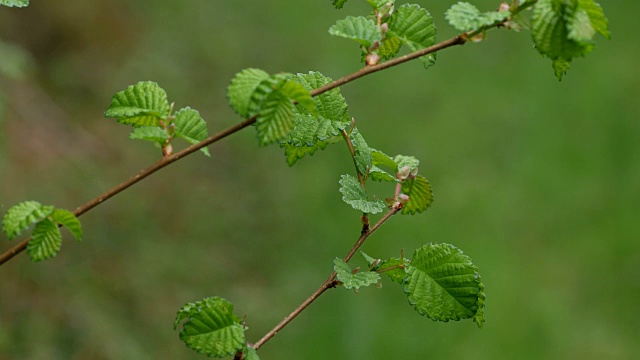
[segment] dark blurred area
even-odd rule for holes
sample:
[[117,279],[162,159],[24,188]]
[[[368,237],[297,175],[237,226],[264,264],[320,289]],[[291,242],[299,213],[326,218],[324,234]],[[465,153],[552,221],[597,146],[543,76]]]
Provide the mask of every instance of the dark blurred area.
[[[340,289],[329,291],[259,351],[262,359],[634,359],[640,351],[640,316],[633,310],[640,301],[640,75],[637,69],[640,47],[635,39],[637,2],[603,2],[614,39],[600,39],[594,53],[575,61],[562,83],[555,80],[550,62],[536,54],[527,32],[491,31],[486,41],[440,52],[436,66],[426,70],[416,61],[347,84],[342,90],[360,129],[371,146],[392,154],[414,155],[422,160],[420,170],[433,184],[436,202],[424,215],[392,218],[362,249],[374,257],[398,256],[402,247],[409,253],[426,242],[448,242],[462,249],[480,268],[487,292],[487,322],[481,331],[470,321],[437,323],[416,314],[397,285],[385,280],[383,289],[367,288],[357,294]],[[211,159],[196,153],[163,170],[81,217],[86,237],[79,244],[66,237],[58,257],[36,265],[23,253],[0,267],[0,359],[202,359],[183,345],[172,325],[177,310],[187,302],[215,295],[232,301],[249,326],[248,341],[256,341],[317,288],[331,271],[333,258],[345,255],[360,233],[359,214],[343,203],[337,185],[341,174],[354,172],[345,145],[333,145],[289,169],[278,146],[260,148],[251,127],[211,146]],[[329,26],[348,15],[365,14],[368,3],[352,0],[339,12],[328,2],[261,1],[111,0],[57,2],[32,0],[29,8],[0,8],[0,211],[27,199],[72,210],[158,160],[162,153],[145,142],[128,140],[130,129],[102,116],[113,94],[141,80],[158,81],[178,108],[190,106],[202,112],[211,134],[240,121],[226,103],[226,86],[235,73],[246,67],[259,67],[271,73],[319,71],[336,79],[361,67],[357,44],[328,35]],[[442,40],[455,35],[442,13],[455,2],[416,1],[432,12]],[[481,10],[495,9],[497,1],[474,1]],[[1,234],[2,252],[14,245]],[[381,186],[377,195],[386,198],[392,190]]]

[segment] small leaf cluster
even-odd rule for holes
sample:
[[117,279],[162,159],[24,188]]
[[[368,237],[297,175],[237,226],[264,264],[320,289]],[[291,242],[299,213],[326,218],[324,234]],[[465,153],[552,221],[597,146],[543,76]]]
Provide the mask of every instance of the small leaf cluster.
[[531,33],[535,47],[540,54],[552,60],[552,65],[556,76],[560,81],[570,67],[570,61],[575,58],[583,56],[592,51],[595,45],[594,39],[597,33],[607,38],[611,38],[608,28],[608,21],[600,5],[593,0],[519,0],[509,6],[505,3],[496,11],[482,13],[474,6],[465,2],[460,2],[452,6],[445,14],[446,18],[453,27],[470,35],[471,40],[480,40],[484,37],[484,33],[489,27],[502,26],[509,28],[520,29],[523,21],[518,14],[529,8],[533,8],[530,24]]
[[191,349],[207,356],[220,358],[231,356],[239,352],[244,352],[246,359],[259,360],[255,350],[248,346],[245,337],[246,328],[240,321],[239,317],[233,313],[233,304],[221,297],[210,297],[202,300],[184,305],[178,312],[174,325],[175,330],[182,324],[179,334],[180,339]]
[[484,314],[485,296],[483,284],[476,265],[460,250],[449,244],[439,244],[429,243],[415,251],[411,260],[400,258],[392,258],[385,260],[375,259],[363,253],[365,258],[369,264],[371,270],[364,272],[356,272],[336,260],[335,271],[339,274],[338,278],[347,289],[370,285],[376,283],[374,274],[384,273],[395,283],[401,285],[410,303],[419,314],[424,315],[433,320],[447,322],[451,320],[471,319],[481,328],[485,322]]
[[0,0],[0,5],[2,5],[10,7],[25,7],[29,5],[29,0]]
[[25,201],[14,206],[8,209],[2,221],[3,230],[9,240],[16,238],[32,225],[34,225],[30,239],[27,245],[27,251],[31,259],[36,262],[45,260],[56,256],[60,250],[62,243],[62,236],[59,228],[62,226],[66,227],[79,242],[82,238],[82,229],[81,224],[75,215],[67,210],[43,205],[35,201]]
[[[405,4],[395,9],[395,0],[367,0],[372,7],[372,13],[368,16],[349,16],[345,19],[339,20],[328,30],[331,35],[350,39],[359,43],[362,51],[362,59],[368,65],[375,65],[381,60],[387,60],[397,56],[403,44],[409,47],[411,51],[417,51],[435,44],[436,38],[436,28],[429,12],[425,9],[416,4]],[[435,64],[435,54],[430,54],[420,57],[426,68]],[[334,1],[335,8],[341,8],[346,1]]]
[[[130,139],[137,139],[149,141],[162,148],[164,157],[173,154],[172,140],[177,137],[181,138],[192,144],[197,144],[208,137],[208,131],[205,123],[198,111],[188,107],[182,108],[173,115],[173,105],[168,102],[166,92],[156,82],[144,81],[130,86],[126,89],[115,94],[112,99],[111,103],[104,115],[110,118],[116,118],[119,123],[126,125],[130,125],[135,128],[130,135]],[[210,156],[208,149],[204,146],[201,150],[206,156]]]

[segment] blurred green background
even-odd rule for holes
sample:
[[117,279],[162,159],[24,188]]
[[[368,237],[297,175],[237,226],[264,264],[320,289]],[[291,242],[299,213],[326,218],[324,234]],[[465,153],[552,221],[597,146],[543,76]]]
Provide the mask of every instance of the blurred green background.
[[[259,351],[262,359],[633,359],[640,351],[640,317],[635,310],[640,298],[640,80],[636,16],[640,3],[615,1],[603,3],[614,39],[602,40],[589,57],[575,60],[567,77],[559,84],[549,62],[535,53],[528,32],[492,31],[486,41],[442,51],[435,67],[425,71],[417,61],[381,72],[342,87],[351,111],[369,144],[390,154],[413,154],[422,160],[421,173],[431,180],[437,201],[426,213],[412,217],[396,216],[365,244],[364,250],[375,257],[397,256],[402,247],[409,253],[426,242],[450,242],[463,250],[479,266],[487,290],[487,322],[481,331],[470,321],[437,323],[416,314],[397,285],[385,281],[383,289],[367,288],[357,294],[339,289],[328,292]],[[165,169],[82,217],[86,238],[79,244],[67,239],[56,259],[34,265],[24,253],[0,267],[0,359],[203,359],[184,346],[171,326],[176,312],[184,303],[215,295],[231,300],[250,326],[249,341],[256,341],[311,293],[331,273],[333,257],[344,255],[359,235],[359,214],[340,201],[338,179],[354,169],[343,145],[334,145],[289,169],[278,146],[259,148],[253,129],[247,129],[211,146],[212,160],[197,153]],[[325,1],[68,0],[63,3],[33,0],[28,9],[0,8],[0,211],[28,198],[71,210],[142,169],[161,156],[150,144],[126,139],[130,129],[102,116],[114,93],[141,80],[158,81],[178,108],[188,105],[201,111],[211,134],[241,120],[226,105],[225,88],[233,75],[245,67],[258,67],[272,73],[319,71],[335,79],[361,67],[356,43],[329,36],[326,30],[338,19],[367,12],[367,2],[352,0],[340,12]],[[442,15],[454,1],[420,1],[434,16],[441,40],[456,35]],[[498,7],[496,1],[474,1],[484,11]],[[391,189],[379,187],[378,197],[386,197]],[[2,252],[11,246],[2,236]]]

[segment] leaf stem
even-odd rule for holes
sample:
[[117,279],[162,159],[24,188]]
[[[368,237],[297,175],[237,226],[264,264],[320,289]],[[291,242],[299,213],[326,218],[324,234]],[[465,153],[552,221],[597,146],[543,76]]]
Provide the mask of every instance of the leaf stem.
[[[336,286],[337,282],[336,278],[337,274],[334,271],[311,296],[310,296],[271,330],[253,345],[253,348],[257,350],[268,341],[272,338],[283,328],[288,324],[303,311],[314,301],[327,290]],[[375,232],[378,228],[392,216],[402,209],[402,205],[393,207],[372,227],[367,232],[362,233],[354,245],[344,259],[345,262],[348,262],[371,234]]]
[[[246,119],[239,123],[221,131],[196,144],[194,144],[176,153],[165,157],[118,185],[77,208],[74,212],[75,216],[79,216],[143,179],[168,165],[178,160],[220,140],[257,122],[257,115]],[[461,45],[466,44],[465,33],[420,50],[382,63],[375,65],[367,66],[353,73],[338,79],[315,90],[311,91],[311,96],[316,96],[358,79],[372,73],[383,70],[438,51],[457,45]],[[30,236],[8,250],[0,256],[0,266],[16,255],[25,250],[30,239]],[[516,10],[520,10],[525,7],[522,6]]]

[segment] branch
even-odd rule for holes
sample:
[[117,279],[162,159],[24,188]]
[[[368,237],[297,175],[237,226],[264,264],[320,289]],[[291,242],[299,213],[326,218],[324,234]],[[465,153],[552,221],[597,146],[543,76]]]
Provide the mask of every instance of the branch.
[[[218,133],[213,135],[199,143],[190,146],[179,152],[169,156],[165,157],[132,177],[76,209],[73,214],[79,216],[143,179],[168,165],[176,161],[224,138],[255,123],[257,119],[256,115],[245,120]],[[440,50],[457,45],[463,45],[467,41],[464,34],[462,34],[434,45],[406,55],[372,66],[367,66],[349,75],[343,77],[317,89],[311,91],[311,96],[316,96],[372,73],[392,67]],[[26,249],[28,243],[31,238],[26,238],[0,256],[0,266],[19,253]]]
[[[314,301],[327,290],[336,286],[337,285],[336,272],[333,272],[322,284],[316,291],[272,329],[253,345],[253,348],[257,350],[268,341],[272,338],[283,328],[302,312]],[[344,261],[348,262],[362,245],[367,238],[373,233],[385,222],[392,216],[401,210],[403,206],[395,206],[390,209],[377,223],[366,232],[361,234],[361,235],[347,255],[345,256]]]

